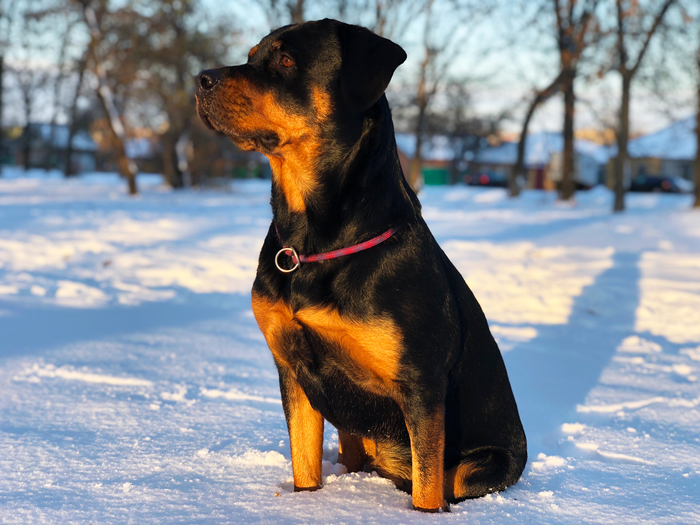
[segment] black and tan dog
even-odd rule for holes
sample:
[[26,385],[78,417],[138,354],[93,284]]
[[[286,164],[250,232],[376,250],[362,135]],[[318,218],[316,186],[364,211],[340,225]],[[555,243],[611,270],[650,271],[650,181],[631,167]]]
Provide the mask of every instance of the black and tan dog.
[[[407,185],[399,163],[390,111],[384,92],[395,70],[407,57],[399,46],[361,27],[326,20],[279,28],[250,50],[247,64],[202,72],[198,78],[198,112],[203,121],[243,149],[260,151],[269,158],[273,173],[272,196],[273,220],[262,249],[252,295],[253,312],[275,359],[289,432],[295,491],[320,489],[324,419],[338,428],[340,460],[350,472],[370,467],[412,494],[414,508],[426,511],[448,510],[447,503],[502,490],[517,481],[526,463],[526,440],[502,358],[476,298],[436,242],[423,219],[417,197]],[[313,256],[331,253],[328,259],[317,263]]]

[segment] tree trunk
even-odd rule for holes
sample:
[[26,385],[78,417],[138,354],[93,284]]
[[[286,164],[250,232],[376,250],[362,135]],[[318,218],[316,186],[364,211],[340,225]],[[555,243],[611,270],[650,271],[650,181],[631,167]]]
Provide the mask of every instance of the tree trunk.
[[528,132],[529,124],[537,106],[541,103],[539,94],[531,103],[525,118],[523,122],[520,137],[518,142],[516,162],[513,170],[510,171],[508,179],[508,189],[510,198],[520,196],[521,188],[519,180],[524,179],[526,175],[525,170],[525,149]]
[[171,129],[162,136],[163,151],[162,155],[163,165],[163,175],[168,185],[175,189],[183,188],[184,184],[182,174],[178,166],[178,161],[176,149],[176,142],[178,133]]
[[575,159],[574,142],[574,118],[575,104],[574,81],[576,74],[575,70],[569,70],[566,75],[566,80],[564,90],[564,123],[563,132],[564,140],[561,181],[561,199],[565,201],[570,200],[573,196],[575,191],[574,168]]
[[417,193],[422,185],[420,179],[421,174],[422,156],[420,152],[422,148],[422,133],[417,130],[416,137],[416,149],[415,154],[410,164],[408,176],[408,182],[412,189]]
[[177,157],[177,163],[179,171],[180,171],[184,187],[192,187],[192,179],[190,169],[190,160],[192,149],[192,143],[189,137],[189,130],[185,127],[181,132],[175,144],[175,149]]
[[[4,140],[3,117],[3,90],[4,68],[4,56],[0,52],[0,155],[4,154]],[[0,176],[2,176],[2,171],[0,168]]]
[[125,129],[113,98],[113,93],[108,81],[106,70],[103,63],[98,56],[97,43],[102,39],[102,35],[95,11],[90,4],[84,4],[84,10],[85,18],[90,31],[91,43],[89,48],[91,52],[94,65],[94,72],[98,80],[97,94],[105,112],[116,144],[115,149],[120,174],[127,179],[129,194],[134,195],[138,193],[136,182],[137,168],[135,162],[127,157],[124,144],[126,139]]
[[24,115],[25,123],[21,137],[22,137],[21,145],[22,159],[23,167],[25,171],[29,169],[31,150],[30,124],[31,118],[31,95],[29,90],[30,89],[23,85],[23,90],[22,97],[24,105]]
[[627,159],[627,146],[629,134],[629,109],[630,101],[631,75],[627,74],[622,74],[622,97],[620,111],[620,117],[619,128],[617,131],[617,138],[618,154],[614,164],[614,184],[615,198],[613,211],[617,212],[624,211],[625,207],[624,198],[625,189],[624,184],[625,167]]
[[518,144],[516,163],[514,169],[509,173],[508,186],[510,197],[517,197],[520,193],[521,189],[517,179],[525,177],[525,146],[528,133],[529,124],[537,107],[559,91],[563,75],[561,71],[558,76],[545,88],[537,93],[531,103],[524,119]]
[[72,163],[73,147],[73,139],[77,132],[77,107],[87,62],[87,50],[86,53],[78,63],[78,79],[74,97],[70,108],[68,130],[68,141],[66,147],[66,151],[64,175],[66,178],[74,175]]
[[700,44],[698,44],[698,48],[696,54],[697,72],[697,103],[696,126],[696,147],[697,145],[695,163],[695,198],[694,207],[700,208]]
[[697,146],[695,162],[695,198],[694,207],[700,208],[700,46],[697,54],[698,64],[698,74],[697,97],[696,131],[696,146]]
[[304,15],[304,0],[289,0],[288,5],[290,16],[293,24],[301,24],[305,22]]

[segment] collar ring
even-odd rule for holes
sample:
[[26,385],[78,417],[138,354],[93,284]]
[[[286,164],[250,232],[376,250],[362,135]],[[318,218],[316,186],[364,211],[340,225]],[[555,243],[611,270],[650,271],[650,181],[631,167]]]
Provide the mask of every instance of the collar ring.
[[[296,251],[291,247],[284,247],[277,252],[274,262],[278,270],[284,273],[290,273],[298,269],[300,265],[300,259]],[[292,268],[288,269],[283,268],[279,263],[279,256],[283,253],[289,257],[290,257],[295,264]]]

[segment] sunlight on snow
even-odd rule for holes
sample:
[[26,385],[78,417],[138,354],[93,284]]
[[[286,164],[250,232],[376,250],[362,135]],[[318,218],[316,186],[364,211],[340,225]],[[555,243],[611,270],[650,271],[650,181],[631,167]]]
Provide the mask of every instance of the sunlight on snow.
[[644,252],[640,262],[642,277],[639,284],[640,300],[636,313],[636,321],[635,330],[641,332],[647,331],[653,335],[662,336],[674,343],[700,342],[700,257],[696,254]]
[[612,266],[613,248],[600,249],[579,247],[539,247],[529,242],[494,244],[487,242],[448,241],[444,246],[445,251],[465,278],[481,305],[488,319],[495,322],[518,324],[526,323],[551,325],[567,323],[574,303],[574,298],[582,293],[583,288],[593,283],[596,276]]

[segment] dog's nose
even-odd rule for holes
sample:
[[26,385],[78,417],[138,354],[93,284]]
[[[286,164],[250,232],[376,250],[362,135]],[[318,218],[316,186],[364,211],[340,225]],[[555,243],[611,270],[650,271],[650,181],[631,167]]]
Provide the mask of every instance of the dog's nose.
[[214,86],[220,82],[222,78],[220,70],[216,69],[207,70],[200,73],[197,80],[198,86],[203,90],[211,90]]

